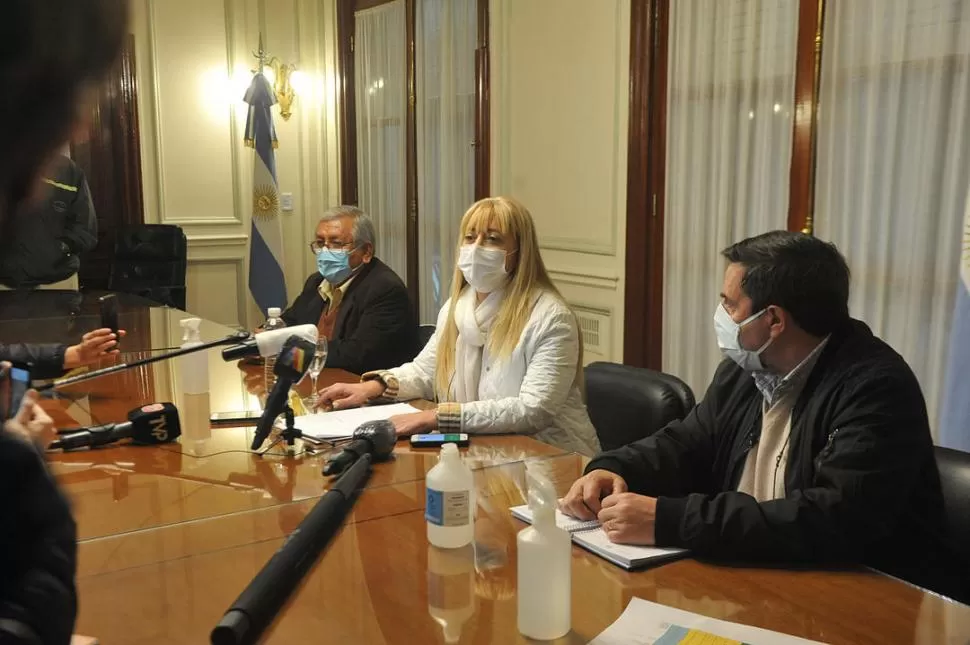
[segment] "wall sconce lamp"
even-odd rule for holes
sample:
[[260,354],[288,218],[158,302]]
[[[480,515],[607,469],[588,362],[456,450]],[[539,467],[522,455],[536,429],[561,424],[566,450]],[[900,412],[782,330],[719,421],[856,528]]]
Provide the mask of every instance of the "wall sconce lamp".
[[268,56],[263,47],[262,33],[260,34],[259,49],[253,53],[258,62],[258,69],[254,69],[253,73],[263,72],[272,87],[277,101],[280,107],[280,113],[284,121],[288,121],[292,115],[292,106],[298,92],[296,87],[303,75],[296,69],[296,65],[283,63],[277,56]]

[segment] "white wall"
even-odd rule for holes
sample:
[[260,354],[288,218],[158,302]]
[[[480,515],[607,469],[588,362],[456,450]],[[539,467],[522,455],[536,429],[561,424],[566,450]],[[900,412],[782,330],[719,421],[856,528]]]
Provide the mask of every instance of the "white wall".
[[251,78],[260,31],[267,51],[302,70],[309,78],[311,91],[297,99],[292,119],[286,123],[273,108],[278,137],[277,164],[280,192],[293,194],[294,211],[282,213],[285,250],[284,268],[290,301],[298,294],[307,275],[313,271],[313,259],[306,247],[320,214],[338,199],[339,174],[335,100],[335,0],[133,0],[133,30],[136,38],[143,179],[146,222],[182,225],[189,239],[188,310],[205,318],[232,325],[255,326],[261,317],[248,292],[248,243],[250,226],[253,150],[242,145],[247,106],[241,99]]
[[515,196],[529,208],[536,220],[543,257],[558,287],[580,316],[586,342],[586,360],[622,360],[623,335],[630,19],[630,0],[490,0],[492,194]]

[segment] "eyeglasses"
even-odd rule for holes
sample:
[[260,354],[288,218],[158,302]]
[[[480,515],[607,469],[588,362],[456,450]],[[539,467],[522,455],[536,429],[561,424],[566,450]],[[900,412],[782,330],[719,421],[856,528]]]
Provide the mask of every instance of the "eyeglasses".
[[353,248],[354,242],[348,242],[344,243],[340,242],[322,242],[317,240],[309,243],[310,250],[315,254],[319,254],[323,249],[336,250],[349,250]]

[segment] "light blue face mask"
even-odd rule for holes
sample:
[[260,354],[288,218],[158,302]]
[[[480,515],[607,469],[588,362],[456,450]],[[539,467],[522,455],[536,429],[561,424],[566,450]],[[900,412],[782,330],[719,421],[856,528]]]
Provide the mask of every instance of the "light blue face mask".
[[323,248],[317,255],[317,268],[322,277],[328,281],[332,286],[339,286],[353,274],[354,270],[350,267],[349,258],[351,251]]

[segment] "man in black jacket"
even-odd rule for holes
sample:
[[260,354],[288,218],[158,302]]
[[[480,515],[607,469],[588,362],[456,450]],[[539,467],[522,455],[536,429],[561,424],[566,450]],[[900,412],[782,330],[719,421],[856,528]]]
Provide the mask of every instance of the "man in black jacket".
[[300,295],[281,316],[287,325],[312,324],[317,326],[321,336],[329,339],[327,367],[341,368],[357,374],[402,364],[412,359],[419,349],[416,320],[406,287],[394,271],[375,257],[375,231],[370,217],[353,206],[339,206],[328,211],[317,226],[315,240],[309,244],[317,259],[318,272],[308,278]]
[[948,575],[946,569],[967,572],[966,564],[950,559],[942,538],[942,498],[924,400],[917,380],[901,356],[848,314],[849,272],[844,259],[834,246],[806,235],[778,231],[745,240],[723,251],[729,263],[714,321],[718,342],[727,359],[720,365],[702,402],[682,421],[674,422],[652,436],[594,458],[563,500],[564,511],[586,520],[596,516],[614,542],[684,547],[699,555],[741,561],[810,562],[862,562],[958,596],[965,592],[959,575]]
[[11,221],[8,238],[4,242],[0,259],[0,282],[11,288],[30,289],[45,285],[55,285],[54,288],[77,288],[77,275],[80,265],[79,255],[95,248],[97,244],[97,221],[88,185],[83,172],[69,157],[61,156],[56,165],[56,170],[43,180],[45,195],[38,203],[29,205]]

